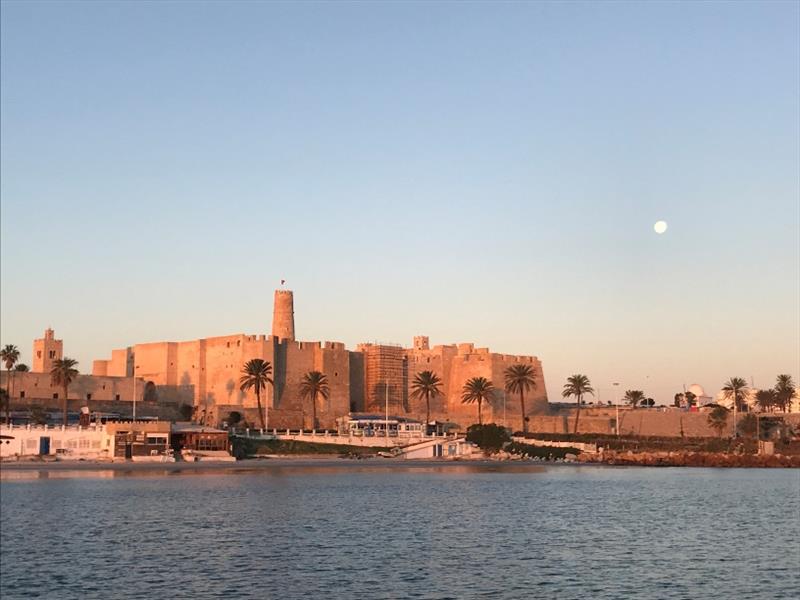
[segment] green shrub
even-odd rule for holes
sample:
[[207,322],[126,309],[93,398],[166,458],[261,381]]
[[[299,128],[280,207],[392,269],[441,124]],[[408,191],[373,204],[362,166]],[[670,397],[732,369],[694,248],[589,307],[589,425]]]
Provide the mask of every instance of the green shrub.
[[493,423],[482,425],[473,425],[468,428],[466,438],[468,442],[474,443],[486,453],[491,454],[498,452],[503,446],[511,441],[511,437],[508,430]]
[[758,427],[756,415],[748,412],[744,417],[739,420],[737,427],[740,434],[751,438],[755,438]]
[[514,442],[506,446],[505,450],[510,453],[519,455],[530,458],[550,459],[552,460],[565,458],[567,454],[579,455],[580,451],[576,448],[570,447],[539,446]]

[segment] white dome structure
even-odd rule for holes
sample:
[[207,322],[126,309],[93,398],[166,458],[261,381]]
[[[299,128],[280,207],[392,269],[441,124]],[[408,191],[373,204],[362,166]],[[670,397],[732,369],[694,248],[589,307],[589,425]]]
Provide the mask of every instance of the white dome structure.
[[687,391],[692,393],[695,397],[699,398],[706,395],[704,389],[701,385],[695,383],[690,385]]

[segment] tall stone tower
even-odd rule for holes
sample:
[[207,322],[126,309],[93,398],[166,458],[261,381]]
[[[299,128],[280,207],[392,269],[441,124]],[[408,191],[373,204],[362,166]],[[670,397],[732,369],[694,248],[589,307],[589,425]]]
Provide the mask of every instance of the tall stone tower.
[[59,360],[63,358],[63,340],[54,339],[54,330],[48,328],[44,334],[44,338],[34,340],[33,351],[32,372],[47,373],[51,371],[54,361]]
[[293,292],[289,290],[276,290],[274,296],[272,335],[279,338],[294,341],[295,335],[293,301]]

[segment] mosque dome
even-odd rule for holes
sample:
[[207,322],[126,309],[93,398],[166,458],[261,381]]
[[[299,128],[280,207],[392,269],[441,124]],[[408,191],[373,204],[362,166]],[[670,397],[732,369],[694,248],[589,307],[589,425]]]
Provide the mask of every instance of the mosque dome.
[[704,389],[701,385],[695,383],[689,386],[688,391],[695,395],[698,398],[702,397],[706,395]]

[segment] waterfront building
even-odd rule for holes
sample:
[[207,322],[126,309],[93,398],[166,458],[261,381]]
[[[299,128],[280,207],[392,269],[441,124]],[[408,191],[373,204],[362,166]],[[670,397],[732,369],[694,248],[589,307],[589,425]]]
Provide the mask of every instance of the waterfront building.
[[136,461],[161,460],[171,454],[170,440],[171,424],[165,421],[120,421],[106,423],[103,427],[111,450],[111,457],[115,460],[132,460]]
[[192,424],[153,420],[123,420],[104,423],[98,420],[85,426],[76,425],[62,426],[36,425],[0,425],[0,458],[7,459],[16,457],[37,456],[66,460],[103,459],[117,461],[131,460],[135,462],[173,461],[173,451],[191,455],[191,461],[196,458],[210,460],[232,460],[229,451],[228,433],[222,430]]
[[112,457],[111,443],[103,426],[82,427],[78,426],[56,427],[36,425],[10,426],[3,424],[0,428],[0,458],[5,459],[16,456],[47,456],[68,458],[99,459]]
[[392,415],[353,413],[337,419],[339,433],[345,435],[386,437],[388,432],[388,437],[422,437],[424,428],[423,423],[415,419]]
[[171,444],[174,451],[181,454],[185,460],[233,460],[229,453],[230,447],[228,432],[218,429],[189,422],[178,422],[172,424],[171,433]]

